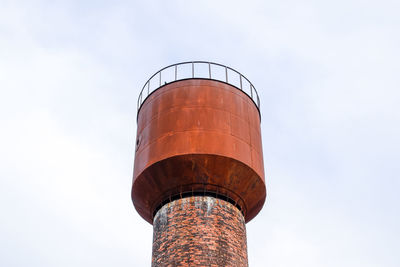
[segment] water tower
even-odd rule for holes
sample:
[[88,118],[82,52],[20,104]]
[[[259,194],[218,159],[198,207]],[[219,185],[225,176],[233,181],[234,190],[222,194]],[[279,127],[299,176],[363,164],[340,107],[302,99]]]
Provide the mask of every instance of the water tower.
[[232,68],[211,62],[194,61],[180,63],[168,66],[155,73],[145,84],[138,98],[137,132],[132,192],[133,203],[138,213],[147,221],[153,225],[153,243],[152,266],[248,266],[245,224],[255,217],[263,206],[266,196],[260,124],[260,103],[258,94],[251,82],[244,76]]

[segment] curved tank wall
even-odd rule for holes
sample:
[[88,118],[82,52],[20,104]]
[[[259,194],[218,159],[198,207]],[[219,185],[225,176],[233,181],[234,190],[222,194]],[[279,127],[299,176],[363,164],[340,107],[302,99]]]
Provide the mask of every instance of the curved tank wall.
[[231,85],[218,81],[198,79],[188,79],[167,84],[152,93],[144,102],[139,111],[132,193],[132,199],[136,209],[143,218],[152,223],[154,213],[159,205],[173,196],[189,192],[213,192],[217,195],[225,196],[240,207],[247,222],[257,215],[263,205],[266,195],[260,127],[260,118],[258,110],[253,101],[247,95]]

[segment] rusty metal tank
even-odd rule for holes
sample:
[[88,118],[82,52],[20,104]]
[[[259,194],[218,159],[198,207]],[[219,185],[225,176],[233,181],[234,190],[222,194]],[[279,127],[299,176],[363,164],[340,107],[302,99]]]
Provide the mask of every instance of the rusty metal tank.
[[[176,64],[166,67],[152,76],[143,88],[138,101],[137,132],[132,191],[133,204],[140,215],[151,224],[155,213],[163,205],[176,199],[192,195],[209,195],[229,201],[241,210],[247,222],[256,216],[263,206],[266,195],[260,125],[259,98],[256,90],[249,80],[238,72],[228,67],[210,62],[196,61]],[[200,65],[204,72],[196,72]],[[186,75],[180,75],[185,67]]]

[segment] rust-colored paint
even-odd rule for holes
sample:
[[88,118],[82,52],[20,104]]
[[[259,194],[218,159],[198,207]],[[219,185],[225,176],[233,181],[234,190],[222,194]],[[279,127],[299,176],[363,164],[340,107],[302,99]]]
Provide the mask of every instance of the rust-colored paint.
[[168,84],[155,91],[145,100],[138,114],[137,143],[133,178],[132,199],[136,209],[143,218],[152,224],[152,215],[154,210],[160,203],[171,195],[190,190],[206,190],[220,193],[227,196],[237,202],[244,210],[246,222],[252,219],[262,208],[266,195],[260,127],[260,118],[256,106],[248,96],[233,86],[217,81],[197,79],[189,79]]

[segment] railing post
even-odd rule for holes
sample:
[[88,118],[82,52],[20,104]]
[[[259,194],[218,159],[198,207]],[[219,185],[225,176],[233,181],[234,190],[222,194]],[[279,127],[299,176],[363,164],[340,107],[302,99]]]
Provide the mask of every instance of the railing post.
[[251,83],[250,85],[250,92],[251,98],[253,98],[253,94],[252,89],[253,87]]
[[240,88],[243,92],[242,83],[242,76],[243,75],[239,74],[240,78]]
[[148,82],[147,95],[149,95],[150,83],[150,79]]
[[228,82],[228,76],[227,67],[225,66],[226,82],[227,84]]
[[192,62],[192,78],[194,78],[194,62]]
[[177,65],[175,65],[175,82],[177,79]]
[[159,85],[161,88],[161,72],[163,71],[160,71],[159,74]]
[[211,79],[211,65],[212,64],[208,63],[209,71],[209,79]]
[[140,101],[140,97],[141,93],[140,92],[137,102],[137,110],[139,110],[139,108],[141,105]]

